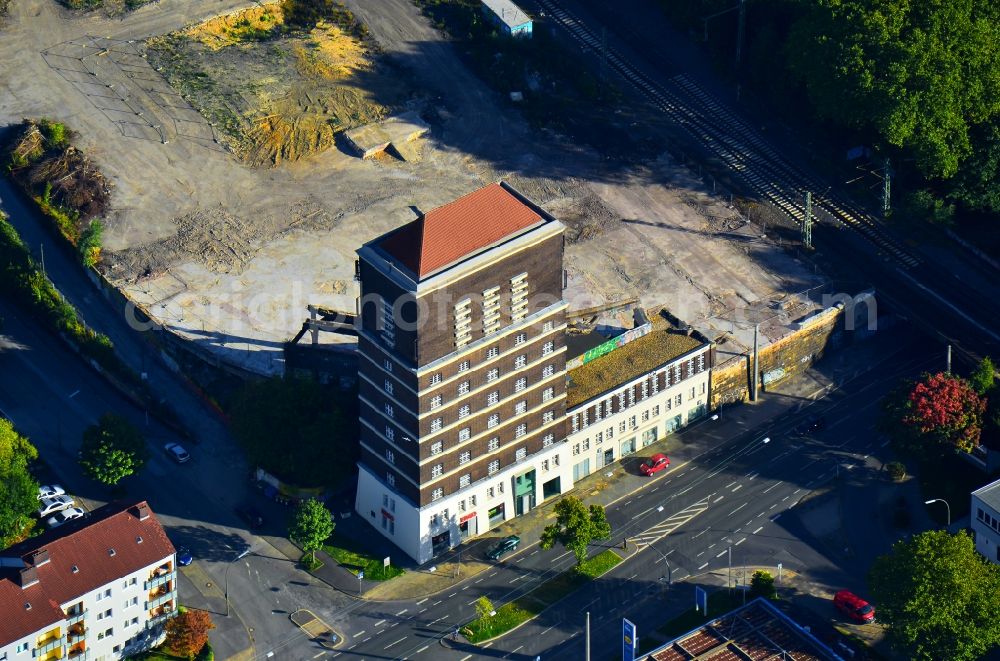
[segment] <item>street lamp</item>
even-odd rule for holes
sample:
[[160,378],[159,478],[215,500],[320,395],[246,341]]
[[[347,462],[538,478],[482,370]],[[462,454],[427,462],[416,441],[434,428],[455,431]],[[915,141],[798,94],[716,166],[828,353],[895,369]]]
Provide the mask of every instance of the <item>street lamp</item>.
[[667,578],[668,580],[668,587],[672,585],[672,570],[667,559],[667,555],[655,547],[651,547],[659,553],[666,566],[668,574]]
[[944,503],[946,507],[947,511],[947,526],[950,527],[951,521],[950,511],[950,507],[946,500],[941,498],[938,498],[925,501],[925,505],[927,505],[938,502]]
[[239,554],[231,561],[227,565],[225,576],[225,597],[227,610],[225,616],[230,617],[230,603],[228,591],[228,575],[231,568],[236,562],[249,554],[252,549],[248,548]]

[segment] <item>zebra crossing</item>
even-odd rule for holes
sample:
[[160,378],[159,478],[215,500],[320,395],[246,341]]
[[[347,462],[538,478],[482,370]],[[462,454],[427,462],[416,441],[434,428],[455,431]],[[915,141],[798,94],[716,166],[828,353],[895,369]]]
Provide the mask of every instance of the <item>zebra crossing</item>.
[[704,499],[674,514],[663,521],[634,536],[629,537],[629,542],[634,544],[638,552],[664,538],[708,509],[711,503],[710,499],[713,494]]

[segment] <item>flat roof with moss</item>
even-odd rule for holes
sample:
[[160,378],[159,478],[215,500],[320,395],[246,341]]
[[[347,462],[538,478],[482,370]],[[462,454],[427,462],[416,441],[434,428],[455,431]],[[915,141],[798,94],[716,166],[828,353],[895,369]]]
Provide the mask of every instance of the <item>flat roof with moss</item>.
[[567,408],[572,408],[605,392],[636,379],[705,344],[700,340],[667,327],[655,329],[648,334],[629,343],[605,355],[568,372],[567,395]]

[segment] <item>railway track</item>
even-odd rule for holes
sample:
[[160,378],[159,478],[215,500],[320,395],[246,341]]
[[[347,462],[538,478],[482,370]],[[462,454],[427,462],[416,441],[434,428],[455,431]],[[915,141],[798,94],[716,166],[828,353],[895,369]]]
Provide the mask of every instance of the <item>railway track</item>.
[[738,116],[684,75],[675,76],[664,84],[656,82],[629,61],[613,46],[602,44],[602,39],[590,28],[570,12],[558,5],[555,0],[537,0],[538,4],[584,48],[600,52],[603,46],[606,63],[630,83],[656,107],[744,181],[747,186],[800,224],[804,218],[804,200],[806,191],[814,192],[814,207],[824,211],[844,226],[859,233],[901,269],[910,269],[920,265],[920,260],[909,252],[872,217],[854,202],[834,193],[824,193],[829,187],[784,159],[761,135]]

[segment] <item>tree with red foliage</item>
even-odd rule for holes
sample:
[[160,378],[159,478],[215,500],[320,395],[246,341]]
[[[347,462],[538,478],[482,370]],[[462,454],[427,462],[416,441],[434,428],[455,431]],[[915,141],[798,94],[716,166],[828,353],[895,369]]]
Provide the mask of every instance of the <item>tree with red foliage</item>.
[[187,609],[182,611],[176,616],[167,621],[165,646],[176,655],[192,659],[196,657],[208,641],[208,632],[215,627],[207,611]]
[[968,453],[979,444],[982,427],[982,417],[987,404],[964,379],[942,372],[935,374],[926,374],[914,384],[908,395],[902,422],[920,433],[922,437],[932,439],[942,444],[950,444]]

